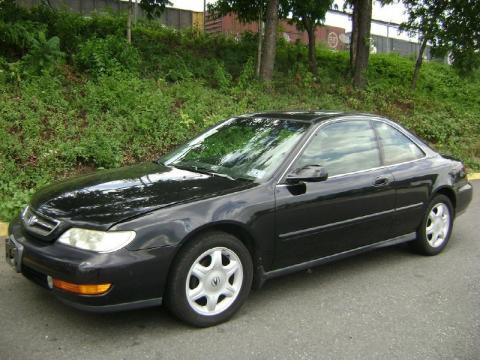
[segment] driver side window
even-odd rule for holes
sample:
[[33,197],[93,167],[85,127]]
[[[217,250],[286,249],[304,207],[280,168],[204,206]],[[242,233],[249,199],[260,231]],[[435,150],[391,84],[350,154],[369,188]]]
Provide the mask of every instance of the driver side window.
[[323,127],[315,134],[296,163],[296,168],[300,168],[307,165],[320,165],[325,167],[330,177],[332,176],[364,170],[381,166],[380,154],[377,143],[375,133],[368,120],[354,120],[337,122]]

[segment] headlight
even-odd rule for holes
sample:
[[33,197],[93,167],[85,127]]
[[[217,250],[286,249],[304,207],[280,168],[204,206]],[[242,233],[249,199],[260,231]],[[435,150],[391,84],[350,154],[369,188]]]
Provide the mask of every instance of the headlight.
[[103,253],[112,252],[120,249],[129,244],[135,237],[136,233],[133,231],[114,231],[108,232],[91,230],[79,228],[71,228],[61,235],[58,241],[63,244],[82,249]]

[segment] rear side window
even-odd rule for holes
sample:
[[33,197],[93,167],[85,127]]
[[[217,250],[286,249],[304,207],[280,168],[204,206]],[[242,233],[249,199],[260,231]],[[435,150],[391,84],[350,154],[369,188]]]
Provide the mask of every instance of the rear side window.
[[343,121],[322,127],[312,139],[303,152],[296,164],[296,169],[308,165],[321,165],[325,167],[330,176],[344,174],[374,168],[381,166],[380,153],[377,144],[375,133],[369,122],[370,121]]
[[421,158],[425,155],[421,149],[407,137],[399,131],[385,123],[377,121],[373,121],[374,126],[378,134],[380,145],[383,151],[384,157],[384,165],[390,165],[415,160]]

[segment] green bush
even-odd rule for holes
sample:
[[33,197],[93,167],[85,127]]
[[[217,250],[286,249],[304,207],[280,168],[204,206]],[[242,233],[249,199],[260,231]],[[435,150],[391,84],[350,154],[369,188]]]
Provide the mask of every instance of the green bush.
[[45,31],[46,27],[29,21],[11,22],[6,22],[0,19],[0,56],[3,56],[10,60],[17,60],[27,53],[31,48],[36,34],[39,32]]
[[44,32],[39,32],[37,37],[32,39],[30,52],[22,58],[21,65],[28,75],[33,75],[50,74],[63,62],[65,55],[60,49],[60,41],[57,36],[47,39]]
[[74,62],[80,71],[85,71],[95,76],[124,71],[135,73],[139,70],[140,59],[138,51],[123,38],[116,36],[108,36],[105,38],[93,38],[80,45]]

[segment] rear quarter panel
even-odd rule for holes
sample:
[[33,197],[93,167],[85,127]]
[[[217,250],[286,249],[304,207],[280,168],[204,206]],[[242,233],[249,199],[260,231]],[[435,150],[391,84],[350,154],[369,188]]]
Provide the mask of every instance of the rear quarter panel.
[[416,162],[402,164],[394,168],[393,172],[395,179],[395,186],[397,191],[396,210],[396,214],[392,229],[392,236],[394,237],[415,231],[420,225],[424,218],[426,209],[434,195],[440,192],[444,192],[452,196],[454,206],[456,205],[457,189],[466,181],[460,178],[458,172],[462,164],[434,153]]

